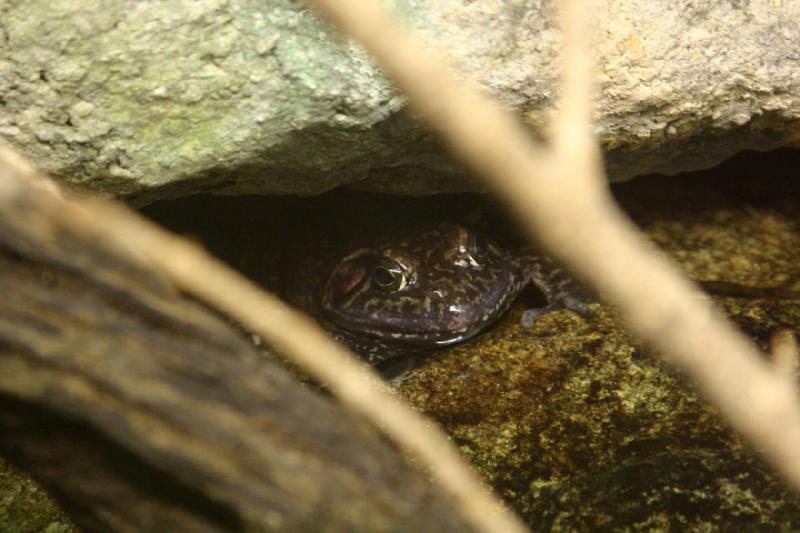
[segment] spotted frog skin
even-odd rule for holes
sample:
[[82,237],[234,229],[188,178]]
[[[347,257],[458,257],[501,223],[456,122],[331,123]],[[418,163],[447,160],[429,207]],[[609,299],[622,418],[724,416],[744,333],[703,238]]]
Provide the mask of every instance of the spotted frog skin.
[[290,267],[284,287],[286,299],[313,314],[335,338],[347,345],[371,364],[377,364],[403,354],[416,353],[454,344],[472,338],[502,316],[522,289],[532,282],[543,293],[549,304],[545,307],[526,311],[522,321],[530,326],[536,316],[553,309],[566,307],[588,317],[591,313],[573,279],[550,261],[528,249],[508,250],[483,235],[453,223],[443,223],[427,228],[414,228],[404,233],[359,243],[340,242],[314,246],[314,253],[307,253]]

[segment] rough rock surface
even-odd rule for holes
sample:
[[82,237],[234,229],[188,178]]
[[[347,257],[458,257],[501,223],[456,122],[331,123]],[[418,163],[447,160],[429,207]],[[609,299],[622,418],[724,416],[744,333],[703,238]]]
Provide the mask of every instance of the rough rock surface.
[[[401,113],[405,103],[359,48],[337,37],[316,14],[297,1],[224,0],[135,2],[128,0],[72,2],[68,0],[0,1],[0,138],[10,142],[47,170],[72,183],[140,201],[206,191],[314,194],[342,184],[378,191],[419,194],[477,188],[413,120]],[[600,78],[596,128],[607,152],[611,177],[618,180],[649,171],[669,172],[707,166],[743,148],[767,148],[798,141],[800,108],[800,3],[701,0],[670,2],[595,0]],[[537,0],[467,2],[463,0],[395,0],[401,15],[447,50],[464,75],[475,80],[537,128],[546,123],[554,93],[560,32],[554,27],[552,2]]]
[[[417,194],[474,189],[478,187],[403,110],[405,103],[359,48],[339,38],[305,4],[291,0],[130,1],[0,0],[0,140],[11,142],[48,171],[73,184],[139,201],[203,192],[317,193],[342,184],[373,190]],[[606,150],[611,178],[617,180],[648,171],[669,172],[707,166],[743,148],[767,148],[800,140],[800,3],[783,1],[713,0],[670,2],[594,0],[600,73],[596,128]],[[538,129],[546,123],[554,93],[560,35],[553,22],[553,2],[536,0],[394,0],[402,16],[448,51],[459,68]]]

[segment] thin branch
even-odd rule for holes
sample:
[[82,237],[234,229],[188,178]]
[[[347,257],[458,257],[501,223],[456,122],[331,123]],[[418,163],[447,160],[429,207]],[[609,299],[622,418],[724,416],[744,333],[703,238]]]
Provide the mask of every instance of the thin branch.
[[[326,384],[341,401],[366,417],[398,443],[421,460],[440,484],[454,499],[462,514],[479,532],[523,532],[527,530],[511,512],[484,487],[478,477],[463,460],[455,447],[437,425],[413,410],[383,387],[381,380],[369,367],[358,362],[353,354],[332,340],[313,320],[262,290],[193,243],[162,230],[124,206],[97,199],[70,202],[43,190],[33,199],[57,217],[60,223],[93,238],[120,248],[168,275],[178,287],[194,295],[247,326],[317,379]],[[0,144],[0,195],[24,194],[29,188],[21,177],[33,177],[38,175],[14,154]]]
[[[592,55],[586,52],[590,49],[592,38],[591,26],[589,19],[591,12],[582,0],[560,0],[559,20],[564,34],[561,58],[561,89],[558,101],[559,112],[557,119],[550,125],[554,149],[561,164],[569,162],[582,167],[575,169],[574,180],[585,181],[590,175],[597,186],[605,183],[605,177],[602,173],[600,150],[591,132],[592,95],[594,86],[592,72]],[[582,157],[573,157],[580,153]]]
[[779,375],[790,380],[794,380],[797,371],[799,358],[797,341],[794,332],[790,330],[779,330],[770,338],[770,351],[772,355],[772,363],[775,370]]
[[[349,35],[361,42],[409,97],[412,107],[433,129],[439,131],[450,147],[494,188],[524,224],[531,237],[581,275],[611,303],[617,305],[630,329],[696,380],[699,388],[741,434],[745,435],[796,487],[800,489],[800,454],[796,453],[800,436],[800,399],[793,384],[776,376],[756,347],[710,304],[697,297],[699,289],[689,281],[642,236],[595,177],[602,174],[591,152],[578,140],[576,151],[558,150],[553,154],[532,143],[511,114],[501,112],[481,94],[458,82],[449,74],[443,58],[394,22],[384,3],[373,0],[313,0],[314,4]],[[588,90],[572,86],[588,79],[588,61],[570,56],[573,68],[585,71],[566,78],[565,94],[574,96],[575,116],[586,116]],[[580,55],[588,56],[588,39],[580,35],[582,24],[566,24],[566,40],[581,48]],[[558,3],[565,12],[589,11],[587,3],[575,1]],[[556,145],[570,147],[572,140],[560,132]],[[575,168],[591,169],[575,176]]]

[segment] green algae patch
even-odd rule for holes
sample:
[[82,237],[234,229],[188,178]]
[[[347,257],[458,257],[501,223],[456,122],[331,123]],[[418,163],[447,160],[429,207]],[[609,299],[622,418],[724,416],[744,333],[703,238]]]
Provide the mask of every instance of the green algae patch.
[[0,530],[6,533],[78,533],[78,529],[72,525],[59,508],[38,484],[14,470],[4,461],[0,458]]

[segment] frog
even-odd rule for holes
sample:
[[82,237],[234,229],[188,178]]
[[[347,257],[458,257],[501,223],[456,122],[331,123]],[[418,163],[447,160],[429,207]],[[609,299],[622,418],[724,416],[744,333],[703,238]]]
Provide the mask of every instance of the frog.
[[313,253],[304,252],[300,260],[290,264],[283,297],[309,313],[337,340],[346,345],[371,365],[380,365],[404,355],[415,355],[470,340],[498,321],[509,309],[522,290],[531,284],[540,290],[546,301],[546,306],[525,310],[521,320],[529,328],[540,315],[564,308],[586,317],[594,315],[589,305],[593,300],[571,274],[530,245],[508,247],[481,232],[456,222],[442,222],[426,227],[413,227],[365,240],[334,239],[312,246]]

